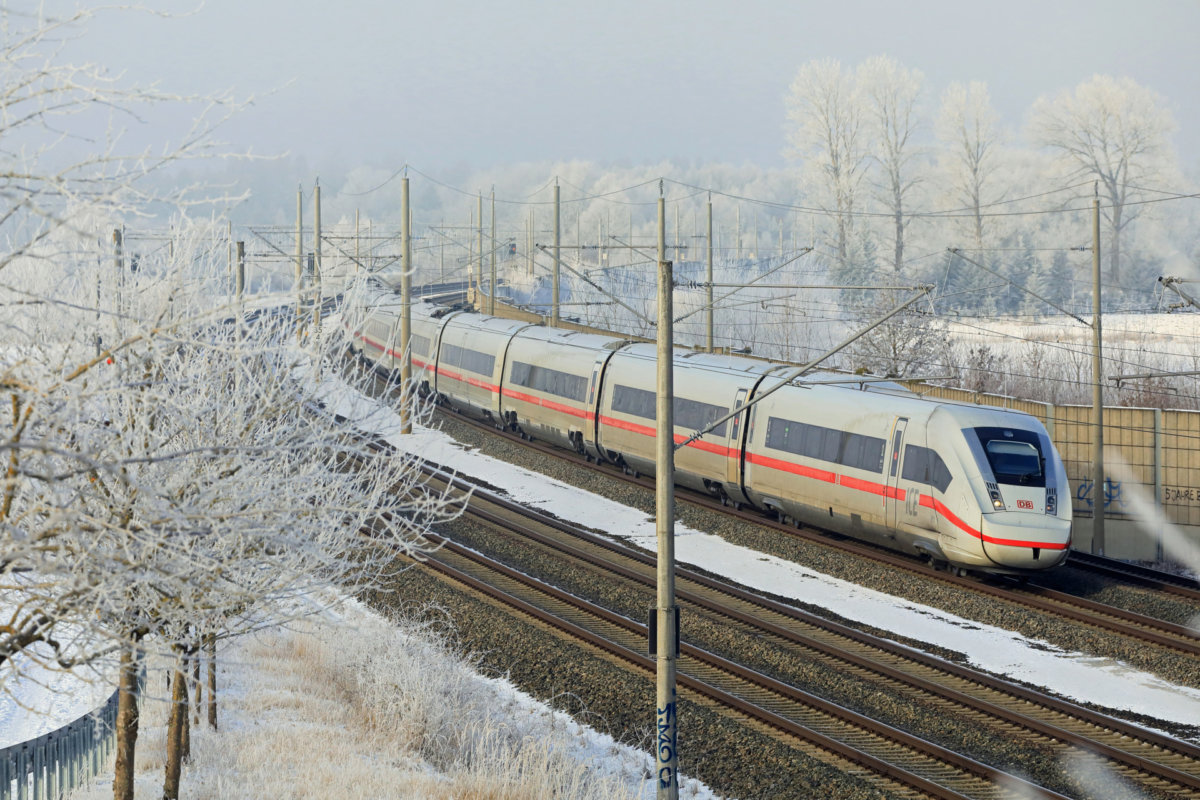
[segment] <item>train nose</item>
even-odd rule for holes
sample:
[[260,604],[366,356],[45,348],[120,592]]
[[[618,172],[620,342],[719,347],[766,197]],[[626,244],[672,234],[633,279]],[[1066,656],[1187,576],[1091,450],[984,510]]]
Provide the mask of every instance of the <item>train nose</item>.
[[1014,512],[997,512],[983,515],[981,532],[984,552],[991,561],[1002,567],[1016,569],[1043,569],[1055,566],[1065,558],[1070,545],[1071,522],[1054,516]]

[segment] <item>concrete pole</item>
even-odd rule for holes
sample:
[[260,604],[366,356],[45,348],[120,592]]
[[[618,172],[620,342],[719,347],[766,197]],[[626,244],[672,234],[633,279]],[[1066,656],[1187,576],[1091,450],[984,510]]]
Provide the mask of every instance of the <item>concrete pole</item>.
[[235,295],[240,315],[242,307],[245,281],[245,245],[244,241],[237,241],[236,247]]
[[759,229],[757,211],[755,211],[754,220],[754,230],[753,247],[754,251],[751,257],[757,260],[761,258],[761,252],[759,242]]
[[560,320],[560,278],[561,256],[561,221],[560,188],[556,178],[553,195],[554,209],[554,266],[552,278],[552,325],[557,326]]
[[495,311],[496,277],[496,250],[497,246],[496,233],[495,200],[495,192],[493,187],[491,194],[491,247],[488,313],[494,315]]
[[532,276],[534,272],[534,266],[533,253],[535,238],[535,210],[531,207],[529,213],[529,217],[527,227],[527,240],[526,244],[527,260],[527,275]]
[[712,210],[711,194],[707,202],[706,265],[706,280],[708,284],[706,291],[706,348],[709,353],[714,352],[714,301],[712,284],[714,279],[713,272],[713,256],[714,252]]
[[1105,555],[1105,493],[1103,447],[1103,388],[1102,341],[1101,263],[1098,184],[1094,184],[1093,217],[1093,324],[1093,426],[1093,523],[1092,554]]
[[228,270],[227,274],[232,285],[234,278],[233,272],[234,270],[234,245],[232,235],[232,221],[227,219],[227,264]]
[[321,218],[321,193],[318,179],[314,187],[314,263],[313,286],[313,319],[314,337],[319,335],[321,319],[322,283]]
[[628,262],[627,267],[632,267],[634,259],[634,229],[633,212],[629,211],[629,220],[628,251]]
[[737,261],[740,261],[742,257],[741,229],[741,223],[740,202],[736,208],[735,249]]
[[403,227],[402,238],[401,316],[399,337],[401,349],[403,353],[401,371],[402,401],[400,405],[401,433],[412,433],[411,410],[412,396],[411,319],[411,287],[412,283],[411,224],[409,185],[409,178],[405,176],[402,180],[401,214]]
[[360,237],[360,214],[359,209],[356,208],[355,217],[355,272],[357,273],[361,268]]
[[298,338],[303,336],[303,309],[302,302],[304,261],[303,244],[302,211],[303,203],[302,186],[298,185],[297,195],[296,232],[296,258],[295,275],[296,307],[296,325]]
[[482,193],[480,192],[478,196],[477,209],[477,220],[478,224],[477,229],[478,263],[478,268],[476,274],[476,301],[478,301],[478,295],[482,282],[482,268],[484,261],[484,249],[483,224],[482,220],[483,208]]
[[[1162,514],[1163,500],[1163,474],[1164,470],[1163,457],[1163,409],[1154,409],[1154,478],[1155,506]],[[1164,558],[1163,537],[1164,533],[1163,526],[1159,525],[1156,537],[1156,560],[1161,562]]]
[[122,317],[125,311],[125,284],[123,242],[123,229],[114,228],[112,237],[113,243],[114,266],[115,272],[114,278],[116,300],[115,304],[117,311],[113,318],[116,331],[115,341],[120,341],[121,323]]
[[675,604],[674,571],[674,436],[673,409],[673,269],[666,257],[665,221],[665,202],[660,190],[658,209],[658,303],[656,424],[656,522],[657,544],[656,672],[657,796],[660,800],[678,800],[678,725],[676,695],[677,621],[678,609]]

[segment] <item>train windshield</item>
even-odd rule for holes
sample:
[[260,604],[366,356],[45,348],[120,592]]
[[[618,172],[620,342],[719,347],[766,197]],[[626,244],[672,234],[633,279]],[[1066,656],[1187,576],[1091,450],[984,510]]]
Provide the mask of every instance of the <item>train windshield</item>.
[[998,483],[1036,487],[1045,487],[1044,459],[1039,438],[1035,432],[1006,428],[977,428],[973,431],[978,437],[989,465]]

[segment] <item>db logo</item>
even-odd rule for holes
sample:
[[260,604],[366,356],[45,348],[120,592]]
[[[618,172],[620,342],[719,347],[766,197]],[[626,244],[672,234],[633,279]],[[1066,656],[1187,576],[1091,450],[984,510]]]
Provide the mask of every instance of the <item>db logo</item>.
[[1032,510],[1034,506],[1033,502],[1029,500],[1018,500],[1017,505],[1018,509]]

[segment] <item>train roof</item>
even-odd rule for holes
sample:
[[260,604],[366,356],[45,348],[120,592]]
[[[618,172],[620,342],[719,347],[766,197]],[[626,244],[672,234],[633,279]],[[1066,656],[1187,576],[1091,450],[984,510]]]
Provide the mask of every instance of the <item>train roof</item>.
[[607,349],[611,350],[621,347],[629,341],[619,337],[562,329],[527,323],[527,327],[519,332],[517,336],[522,339],[531,339],[568,345],[595,350]]

